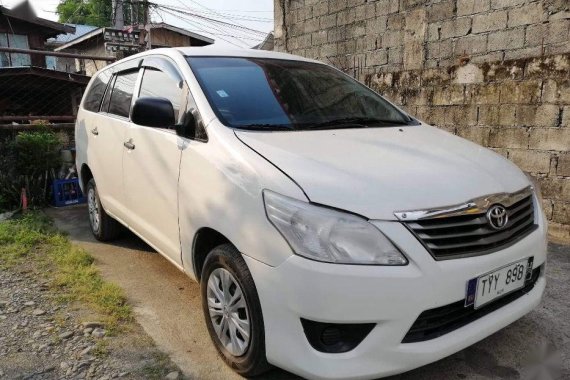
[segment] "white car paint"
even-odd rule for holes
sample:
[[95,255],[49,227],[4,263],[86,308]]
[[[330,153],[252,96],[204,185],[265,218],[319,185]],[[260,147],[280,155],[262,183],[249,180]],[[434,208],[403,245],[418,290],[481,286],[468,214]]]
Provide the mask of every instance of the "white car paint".
[[[172,130],[145,128],[110,115],[79,110],[76,128],[77,167],[88,166],[97,182],[103,206],[107,212],[129,228],[192,278],[197,279],[192,257],[195,234],[202,228],[213,228],[231,241],[243,255],[256,284],[264,316],[267,358],[270,363],[309,378],[373,378],[403,372],[442,358],[482,339],[526,314],[539,303],[545,286],[543,274],[530,293],[490,314],[441,337],[424,342],[403,344],[401,339],[422,311],[464,299],[466,281],[507,264],[532,255],[535,268],[546,261],[546,223],[537,197],[535,203],[537,229],[517,243],[492,254],[454,260],[436,261],[416,238],[394,216],[393,212],[455,205],[486,194],[517,191],[531,184],[515,165],[495,153],[448,133],[426,125],[409,127],[291,132],[259,132],[235,131],[223,125],[216,116],[186,61],[184,56],[211,56],[262,57],[310,61],[293,55],[253,50],[206,48],[158,49],[130,57],[134,60],[150,56],[162,56],[174,62],[194,99],[208,135],[208,143],[179,137]],[[288,244],[267,218],[262,197],[264,188],[301,201],[310,201],[355,213],[370,219],[407,257],[409,264],[401,267],[331,264],[308,260],[294,254]],[[356,349],[340,354],[327,354],[313,349],[305,337],[299,318],[335,323],[373,322],[378,324]],[[137,149],[131,152],[122,145],[130,139]],[[100,134],[95,135],[90,132],[95,126]]]
[[[444,131],[430,126],[366,129],[349,129],[294,132],[277,132],[271,133],[240,131],[236,132],[239,139],[291,176],[304,190],[310,200],[317,203],[346,209],[372,219],[395,220],[394,211],[419,209],[457,204],[481,195],[516,191],[528,185],[528,180],[513,163],[482,147]],[[422,184],[430,184],[422,190]]]

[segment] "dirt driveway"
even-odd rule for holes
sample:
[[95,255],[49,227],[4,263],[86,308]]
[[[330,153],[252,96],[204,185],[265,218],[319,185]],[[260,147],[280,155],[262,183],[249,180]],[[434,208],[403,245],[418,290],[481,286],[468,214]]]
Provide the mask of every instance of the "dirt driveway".
[[[240,377],[229,370],[219,358],[210,340],[203,320],[198,284],[191,281],[138,238],[131,234],[112,244],[105,244],[95,241],[89,230],[86,208],[82,206],[47,210],[60,229],[69,233],[71,240],[85,248],[96,258],[96,262],[105,278],[123,288],[133,306],[137,320],[163,351],[167,353],[188,377],[198,379],[236,379]],[[543,379],[532,375],[536,367],[530,364],[536,362],[545,363],[545,355],[552,367],[560,372],[560,379],[570,379],[570,247],[551,244],[549,248],[549,262],[547,268],[548,284],[546,297],[539,308],[515,323],[473,346],[452,356],[435,363],[393,378],[404,380],[433,379]],[[293,379],[297,377],[283,371],[276,370],[269,374],[265,379]]]

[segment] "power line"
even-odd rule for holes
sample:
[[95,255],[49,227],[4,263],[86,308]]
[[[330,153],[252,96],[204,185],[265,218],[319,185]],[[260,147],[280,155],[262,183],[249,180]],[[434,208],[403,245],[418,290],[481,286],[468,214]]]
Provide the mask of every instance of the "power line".
[[246,13],[274,13],[274,11],[269,11],[251,10],[244,10],[231,9],[227,10],[218,10],[221,12],[229,12]]
[[[223,16],[223,18],[228,18],[233,21],[236,20],[244,21],[259,22],[269,22],[273,23],[274,22],[273,18],[267,18],[251,16],[238,15],[218,12],[210,11],[202,11],[191,8],[184,8],[197,14],[208,15],[214,15]],[[182,8],[175,7],[170,5],[166,6],[172,9],[183,10]],[[240,25],[242,24],[237,24]]]
[[[243,26],[230,23],[209,17],[186,11],[174,7],[153,3],[151,3],[154,8],[179,19],[199,30],[212,35],[217,36],[222,40],[239,47],[250,47],[251,44],[242,40],[253,40],[257,42],[261,41],[266,37],[266,33],[264,32]],[[241,46],[225,38],[235,39]],[[212,29],[217,32],[212,32]]]
[[166,9],[184,14],[209,21],[236,29],[240,29],[261,35],[265,36],[266,34],[265,32],[261,31],[251,28],[235,23],[231,23],[205,16],[189,11],[185,11],[165,5],[155,4],[154,5],[162,9]]
[[[194,0],[188,0],[191,2],[203,8],[212,12],[216,15],[216,11],[212,9],[207,7],[200,3]],[[226,19],[227,20],[229,18],[222,16],[221,17]],[[182,3],[182,1],[180,0],[176,0],[180,3]],[[238,24],[236,22],[236,26],[237,25],[243,26],[244,25]],[[234,20],[229,19],[229,20],[233,21]],[[217,15],[220,16],[218,13]],[[187,7],[185,4],[184,5]]]
[[207,9],[203,10],[191,7],[184,3],[180,1],[181,6],[177,6],[169,4],[157,4],[160,6],[168,7],[172,9],[182,10],[189,11],[195,13],[209,15],[218,15],[226,17],[230,17],[230,20],[234,20],[236,18],[244,18],[245,20],[258,21],[273,21],[273,18],[250,15],[235,14],[226,12],[219,12],[221,11]]
[[[169,14],[174,17],[175,17],[193,27],[198,30],[206,33],[209,34],[216,35],[210,31],[206,30],[202,28],[203,26],[202,24],[198,23],[194,20],[195,21],[191,21],[181,16],[163,9],[160,10],[163,12]],[[222,40],[230,44],[240,48],[246,47],[248,46],[241,45],[241,46],[225,38],[221,37],[218,37]],[[243,44],[245,43],[234,36],[233,38],[238,40],[239,41]],[[222,31],[219,28],[211,27],[218,31]],[[201,27],[197,27],[196,24],[200,25]]]

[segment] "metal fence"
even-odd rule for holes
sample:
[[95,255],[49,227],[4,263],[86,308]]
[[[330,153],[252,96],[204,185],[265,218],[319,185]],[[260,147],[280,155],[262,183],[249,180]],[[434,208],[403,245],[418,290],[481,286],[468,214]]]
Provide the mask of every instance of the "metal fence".
[[[37,125],[53,126],[60,130],[73,125],[83,93],[90,79],[85,73],[87,67],[95,65],[100,69],[115,58],[109,57],[98,57],[61,53],[8,48],[0,48],[0,105],[0,135],[11,135],[21,130],[33,129]],[[23,65],[22,62],[28,62],[30,65]]]

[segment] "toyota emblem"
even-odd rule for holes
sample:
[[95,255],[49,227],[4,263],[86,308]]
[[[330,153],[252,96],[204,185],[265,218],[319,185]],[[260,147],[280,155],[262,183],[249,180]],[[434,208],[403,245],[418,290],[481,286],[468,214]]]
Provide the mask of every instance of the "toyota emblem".
[[507,211],[505,207],[501,205],[494,205],[488,210],[487,214],[487,218],[491,227],[497,230],[503,229],[507,225],[508,221],[508,215]]

